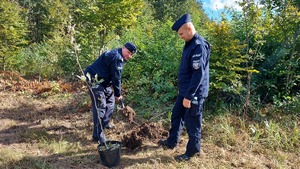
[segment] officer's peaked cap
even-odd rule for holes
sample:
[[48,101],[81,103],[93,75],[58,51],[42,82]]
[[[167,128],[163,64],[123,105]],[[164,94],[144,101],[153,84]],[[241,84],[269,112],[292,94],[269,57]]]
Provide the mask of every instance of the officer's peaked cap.
[[177,32],[180,28],[181,26],[188,22],[191,22],[191,19],[190,14],[186,13],[188,14],[185,14],[173,24],[172,29],[173,30]]
[[137,49],[135,45],[131,42],[127,42],[124,46],[132,53],[134,54],[135,53]]

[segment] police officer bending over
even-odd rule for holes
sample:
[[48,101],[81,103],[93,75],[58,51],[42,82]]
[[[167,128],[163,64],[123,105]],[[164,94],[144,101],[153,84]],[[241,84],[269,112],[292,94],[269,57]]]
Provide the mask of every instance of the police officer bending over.
[[[102,82],[96,85],[92,85],[92,90],[95,97],[96,103],[90,90],[89,93],[91,97],[92,103],[93,121],[94,125],[92,139],[93,137],[93,141],[101,143],[105,141],[104,134],[101,128],[98,116],[99,114],[101,121],[102,127],[107,129],[111,129],[114,127],[109,124],[110,119],[113,112],[115,103],[115,99],[120,100],[122,99],[121,92],[121,82],[122,70],[124,65],[126,61],[130,59],[137,50],[136,46],[132,42],[127,42],[123,47],[111,50],[105,52],[92,64],[85,69],[84,73],[87,79],[91,78],[93,82],[97,81]],[[98,110],[99,113],[97,113],[97,108]]]
[[185,41],[185,44],[183,49],[180,67],[178,75],[178,86],[179,92],[174,106],[172,111],[171,122],[171,128],[169,131],[169,137],[165,140],[160,140],[158,144],[171,149],[175,148],[178,143],[181,131],[185,124],[189,138],[185,153],[174,158],[178,161],[185,161],[196,155],[200,155],[201,137],[202,106],[205,99],[208,95],[209,83],[209,68],[210,44],[206,40],[197,33],[191,21],[189,14],[185,14],[173,24],[172,29],[177,32],[179,37]]

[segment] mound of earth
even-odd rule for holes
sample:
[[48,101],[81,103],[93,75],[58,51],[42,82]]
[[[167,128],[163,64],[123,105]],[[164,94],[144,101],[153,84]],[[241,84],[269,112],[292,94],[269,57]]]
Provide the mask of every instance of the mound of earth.
[[122,108],[118,111],[119,113],[120,114],[127,120],[131,123],[135,123],[134,118],[135,118],[135,114],[136,114],[134,110],[129,106],[126,106],[126,108],[123,104],[124,108]]
[[132,150],[136,149],[142,146],[143,145],[143,141],[150,140],[154,140],[168,136],[168,131],[164,129],[164,127],[160,124],[151,122],[149,123],[146,122],[141,125],[137,127],[133,128],[129,134],[123,136],[122,140],[123,146]]

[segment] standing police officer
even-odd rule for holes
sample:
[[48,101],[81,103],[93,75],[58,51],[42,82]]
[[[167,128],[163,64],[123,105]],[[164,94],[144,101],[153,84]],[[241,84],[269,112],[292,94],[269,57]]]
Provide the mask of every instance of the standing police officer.
[[[121,82],[122,70],[124,65],[126,61],[130,59],[137,50],[135,45],[131,42],[127,42],[123,47],[111,50],[105,52],[92,64],[85,69],[84,73],[87,78],[91,78],[93,83],[99,81],[102,83],[91,86],[93,94],[89,91],[92,101],[93,122],[94,124],[93,133],[92,137],[93,141],[101,143],[105,141],[104,133],[101,128],[111,129],[114,127],[109,124],[110,119],[113,112],[115,103],[115,99],[120,100],[122,99],[121,92]],[[100,124],[99,119],[102,119]],[[102,127],[99,125],[102,124]]]
[[195,155],[200,155],[201,137],[202,108],[204,100],[208,96],[209,84],[209,69],[210,45],[206,40],[197,33],[192,22],[189,14],[185,14],[173,24],[172,29],[177,32],[179,37],[185,41],[185,45],[183,49],[182,57],[178,77],[178,86],[179,92],[176,101],[172,111],[171,122],[171,128],[169,131],[169,137],[165,140],[160,140],[158,144],[171,149],[175,148],[178,142],[183,125],[186,127],[189,138],[185,153],[174,158],[178,161],[188,160]]

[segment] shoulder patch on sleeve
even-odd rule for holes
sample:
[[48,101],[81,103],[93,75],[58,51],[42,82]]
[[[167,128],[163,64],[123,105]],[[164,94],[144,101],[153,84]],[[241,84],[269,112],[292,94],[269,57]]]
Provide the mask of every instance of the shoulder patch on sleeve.
[[201,67],[201,61],[202,53],[200,51],[196,50],[194,54],[192,56],[192,65],[193,69],[197,70],[198,69]]
[[193,63],[193,68],[197,70],[198,69],[200,68],[200,60],[194,60]]

